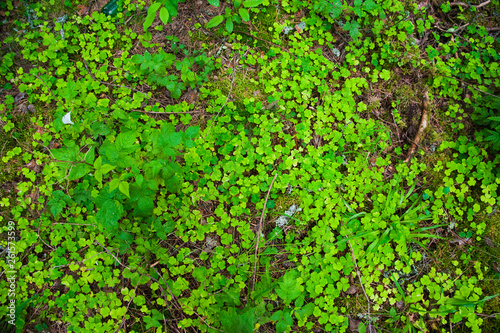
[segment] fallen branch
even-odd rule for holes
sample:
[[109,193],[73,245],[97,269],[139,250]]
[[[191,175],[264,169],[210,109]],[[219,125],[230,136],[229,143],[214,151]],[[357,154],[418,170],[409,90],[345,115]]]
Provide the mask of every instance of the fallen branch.
[[410,161],[412,155],[416,152],[418,145],[422,138],[424,132],[427,127],[428,123],[428,119],[429,99],[428,92],[427,90],[424,94],[423,109],[422,116],[420,124],[418,131],[408,152],[407,158],[405,159],[405,163],[406,162]]
[[264,217],[264,215],[268,199],[275,180],[277,176],[277,173],[276,173],[271,183],[265,199],[264,205],[259,223],[257,230],[257,239],[255,249],[254,269],[252,282],[253,281],[252,287],[252,291],[254,291],[255,287],[256,278],[257,262],[257,257],[259,244],[260,236],[262,228]]
[[459,6],[470,7],[474,7],[476,9],[480,8],[487,5],[492,1],[490,0],[488,0],[478,5],[471,5],[461,2],[456,2],[450,3],[450,7],[453,6]]

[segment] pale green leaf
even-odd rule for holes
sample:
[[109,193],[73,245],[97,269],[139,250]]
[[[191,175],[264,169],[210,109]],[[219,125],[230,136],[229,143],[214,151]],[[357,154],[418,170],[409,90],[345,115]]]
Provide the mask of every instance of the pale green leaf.
[[264,1],[262,0],[246,0],[243,2],[243,6],[247,8],[257,7],[259,5]]
[[227,19],[226,22],[226,27],[225,25],[226,30],[228,33],[232,33],[233,29],[233,23],[232,19]]
[[156,14],[161,5],[161,2],[156,2],[149,7],[147,16],[145,21],[143,25],[145,31],[151,26],[156,16]]
[[130,198],[129,189],[129,183],[124,181],[122,181],[121,183],[120,181],[119,188],[120,192],[127,196],[129,198]]
[[223,22],[224,18],[222,15],[218,15],[213,18],[207,23],[206,28],[212,28],[217,26]]
[[243,21],[248,22],[250,21],[250,16],[248,10],[245,8],[239,8],[239,13]]
[[169,17],[169,13],[166,7],[162,7],[160,10],[160,14],[159,15],[162,22],[166,25],[168,22],[170,15]]

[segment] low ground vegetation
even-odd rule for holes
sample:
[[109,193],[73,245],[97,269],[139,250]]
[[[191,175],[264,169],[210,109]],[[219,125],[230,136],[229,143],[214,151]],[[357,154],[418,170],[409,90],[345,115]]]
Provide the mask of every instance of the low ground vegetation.
[[290,0],[110,1],[7,1],[0,4],[2,42],[0,48],[0,168],[0,225],[2,229],[2,304],[16,303],[0,308],[2,331],[41,332],[493,332],[499,327],[500,225],[498,210],[500,175],[500,135],[499,0],[463,2],[360,0]]

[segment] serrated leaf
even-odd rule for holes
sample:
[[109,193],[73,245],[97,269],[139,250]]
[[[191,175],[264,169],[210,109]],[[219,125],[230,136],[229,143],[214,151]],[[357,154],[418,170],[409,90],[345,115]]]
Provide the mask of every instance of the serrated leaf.
[[249,333],[253,332],[254,320],[254,313],[255,309],[249,309],[240,314],[238,312],[235,308],[231,307],[226,311],[221,311],[220,319],[224,332],[231,333]]
[[71,171],[68,177],[70,181],[79,179],[79,178],[83,177],[91,171],[92,167],[86,164],[82,163],[76,163],[71,169]]
[[171,167],[168,165],[162,169],[162,173],[163,179],[167,180],[174,176],[175,174],[175,170]]
[[73,162],[77,160],[78,150],[79,149],[69,148],[62,148],[58,149],[55,149],[51,150],[51,152],[55,159],[61,161],[68,161]]
[[264,1],[262,0],[246,0],[243,2],[243,6],[247,8],[250,8],[255,7],[259,5]]
[[250,21],[250,16],[248,10],[245,8],[239,8],[239,13],[243,21],[248,22]]
[[206,28],[212,28],[217,26],[223,22],[224,18],[222,15],[218,15],[213,18],[207,23]]
[[368,0],[363,3],[363,9],[367,11],[371,11],[377,8],[377,4],[373,1],[372,0]]
[[124,181],[122,181],[121,183],[120,181],[119,188],[118,186],[120,192],[127,196],[129,198],[130,198],[129,189],[129,183]]
[[312,303],[307,303],[306,305],[299,308],[295,310],[295,315],[299,320],[303,320],[313,314],[314,306],[314,304]]
[[160,18],[163,23],[163,24],[167,25],[168,21],[170,16],[168,11],[166,7],[162,7],[160,10],[160,15],[159,13]]
[[137,64],[141,64],[144,60],[143,56],[139,54],[133,55],[131,59],[133,63]]
[[[166,7],[169,13],[171,18],[175,18],[177,15],[177,9],[178,5],[177,4],[178,0],[167,0],[165,3],[165,7]],[[172,1],[175,1],[175,3],[172,3]]]
[[213,6],[218,7],[220,6],[219,1],[220,0],[208,0],[208,3]]
[[134,152],[138,147],[135,143],[136,139],[136,133],[132,131],[127,131],[129,132],[124,132],[119,134],[116,139],[115,144],[118,151],[122,153],[127,154]]
[[88,164],[93,164],[93,163],[95,159],[95,148],[91,148],[89,151],[84,154],[85,162],[90,163]]
[[58,195],[56,195],[63,192],[59,190],[54,192],[53,191],[53,196],[51,200],[49,200],[47,204],[53,216],[56,217],[61,213],[63,209],[66,205],[66,202]]
[[160,7],[161,6],[161,2],[158,2],[154,3],[149,7],[147,16],[143,26],[145,32],[152,24],[156,16],[156,13]]
[[181,186],[181,184],[179,180],[178,179],[177,175],[174,175],[174,176],[170,178],[165,181],[165,185],[167,190],[172,193],[176,193],[180,190]]
[[110,192],[114,191],[117,187],[118,189],[119,183],[120,185],[120,180],[118,179],[114,179],[110,182],[109,183],[109,192]]
[[123,208],[121,204],[117,201],[112,199],[107,199],[102,203],[102,206],[99,210],[96,215],[96,220],[103,226],[105,230],[111,233],[115,232],[119,228],[118,220],[120,219],[123,212]]
[[301,292],[299,289],[300,285],[297,283],[296,276],[296,271],[288,271],[283,278],[283,282],[279,283],[279,288],[276,289],[276,293],[277,293],[279,297],[283,299],[285,304],[289,304],[293,300],[300,296]]
[[227,19],[226,22],[226,27],[225,25],[226,30],[228,33],[232,33],[233,29],[233,23],[232,19]]
[[200,127],[198,126],[191,126],[185,130],[185,137],[188,139],[193,139],[198,135]]
[[170,147],[174,147],[182,143],[182,133],[180,132],[176,132],[167,136],[165,143]]
[[108,164],[106,164],[101,166],[100,171],[104,174],[105,174],[114,169],[116,167]]
[[95,169],[100,169],[102,165],[102,157],[100,156],[94,161],[94,165],[93,163]]
[[157,176],[164,166],[164,163],[160,160],[153,160],[147,165],[146,172],[146,177],[150,178],[148,179],[154,178]]
[[154,208],[154,204],[153,200],[149,197],[148,196],[144,196],[138,199],[138,205],[134,212],[137,215],[145,217],[151,216],[152,212]]

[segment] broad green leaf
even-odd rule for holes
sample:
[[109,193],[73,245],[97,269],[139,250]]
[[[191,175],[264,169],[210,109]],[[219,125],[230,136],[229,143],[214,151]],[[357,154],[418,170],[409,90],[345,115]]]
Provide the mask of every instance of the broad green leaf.
[[96,220],[103,226],[105,230],[111,233],[115,232],[119,228],[118,220],[120,219],[123,212],[123,208],[121,204],[117,201],[112,199],[106,199],[102,204],[102,206],[96,215]]
[[226,311],[221,311],[220,318],[221,323],[225,333],[249,333],[253,332],[254,322],[254,313],[255,309],[251,308],[247,310],[242,313],[238,313],[238,310],[232,307],[231,307]]
[[185,137],[188,139],[193,139],[198,135],[199,131],[199,126],[191,126],[185,130]]
[[68,101],[72,101],[77,95],[78,97],[78,85],[76,82],[70,81],[68,83],[67,81],[67,86],[62,88],[58,89],[58,94],[63,97]]
[[111,133],[111,129],[106,123],[102,122],[94,122],[91,127],[92,131],[92,135],[95,137],[99,136],[97,135],[105,136]]
[[232,33],[233,29],[233,22],[231,18],[230,18],[226,20],[226,24],[225,26],[226,30],[228,33]]
[[377,4],[372,0],[368,0],[364,2],[362,8],[367,11],[371,11],[377,8]]
[[224,18],[222,15],[218,15],[213,18],[207,23],[206,28],[212,28],[217,26],[223,22]]
[[62,161],[74,162],[77,160],[78,152],[78,148],[79,147],[75,146],[73,147],[56,149],[52,149],[51,152],[55,159]]
[[171,18],[175,18],[177,16],[177,12],[178,6],[177,4],[178,0],[169,0],[165,1],[165,6],[167,9],[169,13]]
[[165,140],[166,145],[170,147],[174,147],[182,143],[182,133],[180,132],[176,132],[167,136]]
[[290,314],[290,309],[284,309],[282,313],[282,318],[276,322],[276,332],[279,333],[283,333],[287,331],[289,327],[293,325],[293,319]]
[[89,151],[84,154],[85,162],[92,164],[94,162],[95,158],[95,148],[91,148]]
[[87,174],[92,170],[92,166],[82,163],[76,163],[71,169],[71,171],[68,177],[69,180],[76,180],[80,178],[85,176]]
[[142,196],[138,201],[138,205],[134,212],[137,215],[145,217],[151,216],[153,212],[154,207],[154,203],[151,197],[147,196]]
[[279,288],[276,289],[276,293],[277,293],[279,297],[283,299],[285,304],[290,304],[290,302],[298,297],[301,293],[300,289],[299,291],[300,286],[297,282],[296,277],[296,271],[289,271],[285,273],[283,278],[283,282],[279,283]]
[[100,148],[105,148],[105,155],[109,160],[111,163],[116,164],[123,158],[123,156],[118,150],[114,144],[108,142],[107,145],[104,145]]
[[133,63],[137,64],[141,64],[144,60],[143,56],[139,54],[133,55],[131,59]]
[[94,161],[94,165],[93,163],[95,169],[100,169],[102,165],[102,157],[100,156]]
[[63,191],[59,190],[52,192],[52,196],[51,198],[48,202],[47,204],[53,216],[56,217],[61,213],[63,209],[66,205],[66,203],[65,199],[67,196]]
[[175,175],[175,170],[171,167],[168,165],[162,169],[162,173],[163,179],[167,180],[171,178]]
[[121,181],[123,182],[120,182],[119,187],[120,192],[127,196],[129,198],[130,198],[129,189],[129,183],[125,181]]
[[108,164],[106,164],[101,166],[100,171],[104,174],[105,174],[114,169],[116,167]]
[[307,303],[306,305],[299,308],[295,310],[295,316],[300,320],[304,320],[308,317],[313,314],[314,306],[314,304],[312,303]]
[[156,16],[156,14],[161,5],[161,2],[158,2],[154,3],[149,7],[147,16],[145,21],[143,25],[145,31],[151,26]]
[[264,1],[262,0],[246,0],[243,2],[243,6],[247,8],[250,8],[255,7],[259,5]]
[[181,186],[181,182],[178,179],[177,175],[174,175],[174,176],[170,178],[165,181],[165,185],[167,190],[172,193],[176,193],[180,190]]
[[160,15],[159,13],[160,18],[163,23],[163,24],[167,25],[169,18],[169,13],[166,7],[162,7],[160,10]]
[[157,327],[158,328],[162,327],[162,324],[160,323],[163,319],[163,315],[158,311],[159,310],[153,309],[152,314],[152,316],[145,316],[144,319],[147,325],[146,326],[146,330],[148,330],[153,327]]
[[239,13],[243,21],[248,22],[250,21],[250,16],[248,10],[245,8],[239,8]]
[[220,3],[219,5],[219,0],[208,0],[208,3],[213,6],[218,7],[219,7]]
[[157,176],[164,166],[164,165],[163,161],[156,159],[158,160],[154,160],[147,164],[146,169],[146,177],[150,179],[154,178]]
[[117,188],[118,188],[119,184],[120,184],[120,180],[118,179],[114,179],[110,182],[109,183],[109,192],[111,192]]
[[342,4],[340,0],[335,0],[333,3],[333,8],[330,14],[333,19],[335,19],[341,15],[342,11]]
[[127,154],[131,153],[137,149],[138,145],[135,144],[136,138],[136,133],[132,131],[127,131],[129,132],[123,132],[118,135],[115,142],[116,148],[122,153]]

